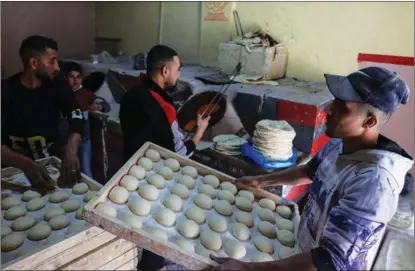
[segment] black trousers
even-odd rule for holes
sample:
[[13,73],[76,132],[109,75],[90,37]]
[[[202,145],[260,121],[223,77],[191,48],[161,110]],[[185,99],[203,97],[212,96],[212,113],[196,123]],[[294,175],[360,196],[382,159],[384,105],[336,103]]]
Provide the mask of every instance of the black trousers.
[[165,259],[162,257],[149,251],[144,249],[142,253],[142,257],[138,267],[137,268],[137,269],[142,270],[157,270],[163,268],[165,265]]

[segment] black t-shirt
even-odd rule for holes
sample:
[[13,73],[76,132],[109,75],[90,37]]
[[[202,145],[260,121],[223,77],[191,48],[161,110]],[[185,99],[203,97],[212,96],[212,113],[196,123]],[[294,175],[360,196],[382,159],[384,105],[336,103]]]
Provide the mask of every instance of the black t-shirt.
[[67,83],[61,77],[57,77],[51,81],[44,83],[39,88],[26,88],[20,83],[21,72],[7,79],[2,80],[1,99],[1,122],[2,145],[7,145],[15,151],[19,152],[33,159],[39,159],[47,157],[51,155],[57,155],[64,142],[60,138],[58,130],[61,114],[68,119],[70,126],[70,133],[78,133],[82,136],[83,132],[84,118],[81,110],[75,99],[73,92]]

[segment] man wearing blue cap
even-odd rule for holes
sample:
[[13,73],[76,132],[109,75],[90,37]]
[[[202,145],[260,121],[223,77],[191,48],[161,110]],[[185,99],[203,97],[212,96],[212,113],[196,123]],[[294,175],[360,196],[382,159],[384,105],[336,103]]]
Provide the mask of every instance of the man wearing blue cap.
[[236,181],[256,187],[262,187],[280,185],[295,185],[312,183],[308,200],[302,213],[297,235],[297,243],[301,253],[282,260],[258,263],[246,263],[232,259],[211,257],[220,264],[212,270],[320,270],[367,270],[374,257],[387,223],[391,220],[397,208],[399,195],[403,187],[406,174],[413,164],[413,158],[396,143],[380,134],[380,130],[400,104],[407,104],[409,96],[409,88],[396,74],[383,68],[369,67],[345,76],[325,74],[328,87],[335,99],[326,109],[327,116],[326,133],[331,139],[322,150],[307,165],[268,175],[242,178]]

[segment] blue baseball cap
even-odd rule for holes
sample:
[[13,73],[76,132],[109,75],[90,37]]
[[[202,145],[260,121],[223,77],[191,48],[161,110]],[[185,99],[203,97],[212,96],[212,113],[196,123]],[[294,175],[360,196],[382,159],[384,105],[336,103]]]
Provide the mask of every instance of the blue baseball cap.
[[355,102],[368,104],[386,113],[391,113],[395,111],[398,105],[407,103],[409,99],[410,91],[408,86],[399,78],[397,74],[386,69],[378,67],[368,67],[352,73],[347,76],[343,76],[328,74],[324,74],[329,89],[334,97],[345,102]]

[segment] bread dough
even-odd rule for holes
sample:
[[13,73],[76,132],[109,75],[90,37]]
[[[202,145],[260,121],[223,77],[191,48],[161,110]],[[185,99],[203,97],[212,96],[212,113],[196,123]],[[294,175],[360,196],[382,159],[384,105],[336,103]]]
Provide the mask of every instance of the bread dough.
[[67,233],[69,234],[78,233],[84,230],[85,230],[85,224],[83,223],[75,223],[77,224],[72,224],[68,229]]
[[212,207],[212,203],[213,205],[212,199],[208,196],[204,194],[197,194],[194,199],[194,203],[199,207],[206,210],[210,210]]
[[98,191],[95,191],[92,190],[88,191],[85,195],[83,199],[84,202],[87,203],[94,197],[95,197]]
[[156,169],[156,173],[163,177],[165,180],[169,180],[173,179],[173,172],[170,168],[166,166],[161,166],[163,167],[160,167]]
[[211,186],[206,184],[202,184],[198,186],[198,192],[201,194],[205,194],[212,198],[213,200],[216,196],[216,190]]
[[199,224],[204,224],[206,217],[203,210],[200,208],[196,206],[192,206],[186,210],[185,215],[187,218],[192,220]]
[[177,181],[178,184],[181,184],[185,186],[189,189],[194,189],[196,183],[194,179],[191,177],[187,175],[181,175]]
[[221,200],[226,200],[231,204],[233,204],[235,202],[235,198],[233,194],[228,190],[219,190],[218,193],[218,199]]
[[194,238],[198,236],[200,232],[199,227],[199,225],[195,222],[191,220],[187,219],[182,219],[178,224],[178,230],[181,235],[187,238]]
[[169,209],[162,207],[155,212],[154,217],[157,222],[162,225],[168,227],[170,227],[174,225],[176,220],[176,216],[174,212]]
[[172,194],[166,196],[163,201],[164,206],[175,212],[180,212],[182,209],[182,200],[179,196]]
[[249,200],[251,202],[249,203],[253,203],[255,199],[254,194],[252,192],[245,190],[241,190],[238,192],[238,196],[243,197]]
[[150,158],[145,157],[141,157],[138,162],[137,164],[143,168],[147,171],[149,171],[153,169],[153,164],[152,160],[148,159]]
[[276,206],[275,202],[269,199],[265,198],[264,198],[259,201],[259,205],[263,208],[266,208],[272,211],[274,211],[276,207]]
[[141,229],[142,227],[142,220],[137,216],[133,214],[124,214],[121,216],[121,220],[125,221],[128,224],[134,227],[134,228]]
[[249,239],[250,237],[250,232],[249,228],[245,225],[241,223],[234,223],[232,226],[232,235],[236,238],[242,241],[245,241]]
[[49,199],[49,202],[54,203],[60,203],[65,201],[69,199],[70,195],[68,192],[64,191],[57,191],[52,194]]
[[262,236],[258,236],[253,239],[254,244],[258,250],[270,254],[272,254],[274,249],[273,248],[273,242],[269,239],[266,237]]
[[171,190],[171,193],[176,195],[180,197],[182,199],[187,199],[189,196],[189,190],[185,185],[181,184],[178,183],[173,186]]
[[218,188],[220,184],[220,182],[218,178],[216,176],[212,175],[205,175],[203,179],[203,183],[206,184],[210,185],[215,188]]
[[162,175],[156,174],[152,174],[147,177],[147,182],[152,185],[159,189],[163,189],[165,186],[165,180]]
[[26,215],[27,211],[24,206],[14,206],[10,208],[5,212],[4,217],[5,220],[13,220],[19,217]]
[[6,226],[1,226],[1,238],[2,238],[7,235],[11,233],[12,233],[12,232],[11,228],[10,228]]
[[117,186],[113,188],[112,188],[108,196],[111,201],[115,203],[122,204],[123,204],[128,200],[129,194],[129,193],[127,189],[121,186]]
[[214,209],[220,214],[226,216],[231,216],[233,212],[233,210],[231,204],[226,200],[219,200],[214,203]]
[[174,243],[174,244],[183,250],[189,253],[194,253],[195,251],[193,244],[187,240],[183,239],[178,239],[172,242]]
[[159,196],[159,192],[155,186],[147,184],[143,184],[145,185],[140,186],[138,191],[140,196],[148,200],[153,201],[157,200]]
[[296,254],[297,254],[294,249],[284,246],[281,246],[278,251],[278,255],[279,259],[283,259],[288,258]]
[[70,221],[68,217],[65,215],[56,215],[58,216],[53,216],[49,221],[48,223],[52,230],[60,230],[70,225]]
[[222,241],[219,234],[215,232],[210,230],[206,230],[201,232],[200,237],[201,242],[206,248],[211,250],[216,251],[220,250],[222,245]]
[[176,172],[180,170],[180,166],[179,162],[175,159],[171,158],[167,158],[169,159],[165,160],[164,165],[172,169],[173,172]]
[[64,215],[66,213],[64,209],[60,207],[52,207],[46,211],[44,215],[44,219],[45,221],[49,221],[53,216],[60,215]]
[[197,169],[195,167],[191,166],[184,166],[181,171],[182,175],[187,175],[195,179],[198,175]]
[[276,208],[276,212],[282,217],[287,219],[291,218],[292,212],[290,208],[291,207],[289,207],[285,205],[278,205]]
[[83,208],[84,207],[80,207],[76,212],[75,214],[75,218],[79,220],[83,220],[82,212]]
[[22,200],[26,202],[29,201],[34,198],[41,197],[42,197],[40,193],[37,192],[32,190],[27,190],[29,191],[25,191],[22,195]]
[[295,246],[296,242],[294,234],[290,231],[286,230],[279,230],[277,233],[277,237],[281,244],[285,246],[293,248]]
[[210,255],[218,256],[219,255],[215,252],[211,250],[207,249],[206,248],[203,244],[198,244],[197,246],[196,244],[195,253],[197,254],[207,258],[211,260]]
[[235,216],[236,221],[245,225],[251,228],[254,226],[254,221],[252,215],[250,213],[241,211],[238,211]]
[[11,227],[13,231],[24,231],[31,228],[32,227],[36,224],[36,221],[34,217],[30,216],[22,216],[24,217],[20,217],[13,221]]
[[239,209],[243,211],[250,212],[252,211],[252,202],[250,202],[250,200],[244,197],[238,196],[237,196],[235,200],[235,206]]
[[129,175],[134,177],[138,179],[138,180],[142,180],[145,176],[146,174],[146,170],[142,167],[138,165],[133,165],[130,169],[128,173]]
[[278,229],[283,230],[287,230],[292,232],[294,231],[294,227],[293,223],[289,220],[282,218],[276,220],[276,224],[278,228]]
[[147,232],[154,238],[163,241],[168,241],[168,233],[164,230],[157,228],[148,228],[150,229],[146,229],[146,233]]
[[20,247],[23,243],[25,239],[25,237],[23,234],[19,233],[12,233],[8,235],[1,239],[1,251],[3,252],[7,252],[12,251]]
[[1,208],[2,210],[6,210],[14,206],[19,206],[21,202],[21,200],[17,197],[13,196],[9,196],[11,197],[4,198],[1,203]]
[[258,217],[263,221],[267,221],[273,224],[277,223],[276,222],[276,219],[274,214],[271,210],[264,208],[259,208],[258,211]]
[[46,201],[42,198],[33,198],[27,203],[26,207],[27,211],[29,211],[30,212],[39,210],[45,207],[46,203]]
[[277,238],[277,229],[274,225],[267,221],[261,221],[258,226],[258,229],[260,233],[269,238],[273,239]]
[[33,241],[37,241],[45,239],[51,234],[51,227],[47,224],[39,223],[32,227],[28,232],[28,239]]
[[129,191],[134,191],[138,189],[139,183],[138,179],[135,177],[131,175],[127,175],[123,176],[120,182],[120,186],[123,187]]
[[151,161],[156,162],[160,161],[161,157],[159,152],[153,149],[148,149],[145,153],[145,157],[149,158]]
[[61,241],[67,237],[64,235],[51,235],[46,239],[45,244],[46,245],[55,244]]
[[220,184],[220,188],[223,190],[229,191],[234,195],[236,195],[237,191],[237,189],[235,185],[233,183],[229,182],[224,182]]
[[135,214],[141,216],[146,216],[150,213],[151,209],[151,203],[145,199],[139,198],[134,198],[129,202],[128,206],[131,211]]
[[87,184],[85,183],[79,183],[72,187],[72,193],[76,195],[81,195],[87,193],[89,188]]
[[226,240],[224,244],[224,249],[226,253],[230,258],[237,259],[242,259],[246,254],[246,249],[244,245],[244,244],[239,241],[235,240]]
[[218,215],[213,215],[209,217],[208,218],[208,224],[211,229],[216,232],[221,233],[225,232],[227,229],[227,223],[226,219],[222,216]]
[[102,214],[109,217],[116,217],[117,215],[117,210],[112,206],[108,204],[104,203],[100,203],[96,208],[98,213]]
[[268,254],[263,252],[259,252],[257,253],[251,258],[251,262],[263,262],[274,261],[274,259]]
[[69,200],[60,205],[65,211],[66,213],[70,213],[75,211],[79,209],[81,205],[79,201],[75,199],[71,200]]

